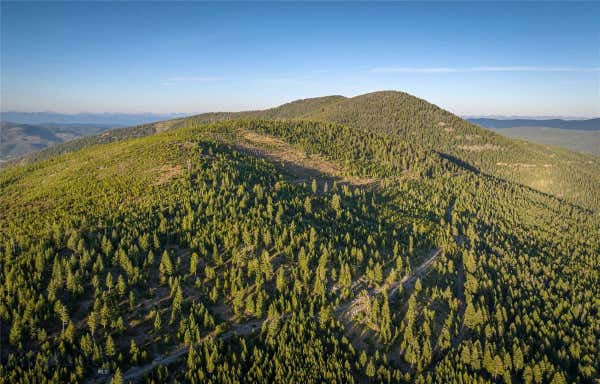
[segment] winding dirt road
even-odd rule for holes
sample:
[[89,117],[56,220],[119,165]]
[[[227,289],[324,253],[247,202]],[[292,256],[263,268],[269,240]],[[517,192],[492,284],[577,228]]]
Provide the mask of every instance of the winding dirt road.
[[[386,289],[388,290],[388,298],[391,300],[393,296],[398,292],[400,286],[406,287],[411,286],[420,278],[427,273],[441,253],[442,248],[434,248],[430,253],[427,259],[414,269],[410,275],[404,276],[401,280],[390,283],[386,283],[379,287],[368,292],[369,298],[370,298]],[[337,315],[343,314],[345,313],[351,317],[352,317],[364,309],[366,305],[364,301],[364,297],[356,296],[353,300],[337,307],[333,312]]]
[[[167,355],[167,356],[155,358],[152,362],[140,367],[134,366],[123,373],[122,377],[124,383],[134,383],[160,366],[172,364],[187,355],[189,351],[189,347],[180,347]],[[435,248],[431,252],[427,259],[413,270],[411,274],[403,277],[401,280],[389,284],[385,284],[371,291],[370,297],[388,288],[390,297],[397,292],[400,286],[408,286],[414,284],[416,280],[426,274],[441,253],[441,248]],[[213,337],[218,339],[225,340],[233,336],[246,336],[252,334],[261,329],[262,325],[267,319],[258,319],[237,325],[230,329],[218,335],[207,335],[206,338]],[[357,297],[351,301],[340,305],[334,309],[335,316],[348,315],[352,316],[361,309],[361,297]],[[106,383],[110,381],[110,377],[102,377],[89,380],[88,383]]]
[[[133,367],[126,371],[122,376],[125,383],[134,382],[149,373],[157,367],[163,365],[168,365],[177,361],[189,352],[189,347],[182,347],[163,357],[155,360],[141,367]],[[215,337],[219,339],[225,340],[235,335],[241,336],[245,336],[253,333],[260,329],[265,319],[260,319],[247,322],[239,325]],[[208,337],[213,337],[209,335]]]

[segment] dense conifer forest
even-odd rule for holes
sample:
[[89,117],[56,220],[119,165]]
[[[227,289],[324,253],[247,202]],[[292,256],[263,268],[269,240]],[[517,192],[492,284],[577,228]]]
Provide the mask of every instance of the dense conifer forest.
[[231,114],[218,113],[112,131],[60,145],[7,166],[0,174],[0,383],[67,382],[113,383],[366,382],[594,383],[600,378],[600,235],[598,158],[503,138],[404,93],[384,92],[348,99],[336,96],[295,102],[270,110]]

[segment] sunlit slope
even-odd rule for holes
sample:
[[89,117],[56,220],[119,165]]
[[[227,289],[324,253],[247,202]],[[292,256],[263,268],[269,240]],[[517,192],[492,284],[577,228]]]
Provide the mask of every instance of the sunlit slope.
[[98,135],[76,139],[26,156],[21,159],[14,160],[8,164],[25,164],[32,161],[47,159],[60,154],[71,152],[91,145],[108,143],[138,137],[142,137],[165,131],[194,125],[226,120],[259,118],[280,119],[287,119],[296,118],[321,110],[327,105],[346,98],[340,96],[328,96],[294,101],[275,108],[264,110],[241,112],[221,112],[207,113],[193,117],[176,119],[111,130]]
[[75,140],[35,154],[23,160],[42,159],[97,143],[104,143],[152,134],[166,130],[225,120],[256,119],[281,120],[305,120],[335,123],[356,130],[361,134],[371,134],[386,135],[391,141],[398,140],[423,150],[435,152],[464,167],[525,185],[595,211],[600,211],[600,161],[597,157],[509,138],[499,135],[468,122],[426,101],[402,92],[387,91],[371,93],[351,98],[333,96],[299,100],[268,110],[231,113],[209,113],[187,118],[110,131],[98,136]]
[[304,99],[293,101],[274,108],[263,110],[236,112],[224,112],[206,113],[188,118],[188,120],[198,123],[205,123],[225,120],[246,119],[300,119],[307,117],[324,110],[328,107],[346,99],[344,96],[328,96]]
[[[214,363],[221,364],[231,357],[219,343],[227,328],[245,327],[278,316],[286,316],[281,329],[299,330],[298,323],[314,326],[305,316],[289,318],[286,312],[298,314],[337,306],[339,301],[350,301],[352,276],[374,275],[379,280],[383,264],[403,267],[392,275],[408,273],[409,267],[436,246],[432,240],[439,228],[431,213],[415,205],[409,215],[399,215],[388,199],[372,190],[362,190],[343,180],[336,186],[337,175],[324,173],[315,186],[296,181],[305,168],[288,170],[250,153],[253,141],[245,139],[252,126],[224,125],[183,129],[150,136],[94,146],[22,167],[14,167],[0,173],[0,233],[2,325],[2,379],[10,382],[51,380],[46,364],[51,364],[54,382],[103,379],[95,375],[99,366],[127,373],[133,365],[150,365],[155,358],[176,352],[183,345],[213,349],[224,356]],[[302,339],[316,357],[330,361],[327,367],[298,367],[298,375],[334,375],[347,382],[365,375],[359,369],[346,370],[342,362],[356,359],[354,349],[346,342],[341,352],[337,343],[319,347],[321,339],[339,340],[344,334],[340,325],[325,323]],[[347,174],[342,165],[324,156],[318,166],[338,166],[342,177]],[[413,202],[415,190],[397,194]],[[267,353],[268,343],[257,340],[256,348]],[[285,365],[304,359],[288,358]],[[440,215],[446,207],[435,208]],[[290,341],[287,349],[299,344]],[[376,251],[385,246],[385,254]]]
[[[520,185],[475,172],[453,160],[383,130],[364,132],[342,124],[301,121],[240,120],[168,130],[154,135],[88,146],[80,150],[0,172],[0,309],[3,349],[0,377],[8,382],[106,382],[113,374],[127,380],[216,382],[318,380],[327,377],[340,382],[457,381],[526,381],[532,376],[543,382],[589,382],[598,376],[598,303],[596,295],[600,227],[598,217],[571,204]],[[96,375],[100,366],[110,370],[109,378]]]

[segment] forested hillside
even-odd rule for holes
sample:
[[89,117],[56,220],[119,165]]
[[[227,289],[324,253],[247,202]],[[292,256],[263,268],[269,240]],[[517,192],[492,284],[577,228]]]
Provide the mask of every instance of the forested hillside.
[[455,159],[469,164],[482,172],[520,183],[597,211],[600,209],[600,200],[597,192],[600,188],[600,163],[597,157],[527,142],[511,140],[470,123],[425,101],[402,92],[377,92],[344,100],[338,103],[329,105],[322,110],[311,115],[310,119],[333,121],[363,130],[374,130],[387,132]]
[[433,151],[462,166],[483,173],[525,185],[596,212],[600,212],[600,199],[597,192],[600,188],[600,163],[598,157],[544,145],[507,138],[468,122],[426,101],[402,92],[385,91],[372,93],[350,98],[332,96],[294,101],[272,109],[234,113],[211,113],[119,130],[93,137],[88,137],[36,153],[20,162],[45,158],[80,148],[93,143],[102,143],[151,134],[165,130],[225,120],[244,119],[294,120],[338,123],[366,134],[375,133],[402,140],[426,150]]
[[[600,218],[591,209],[597,201],[597,163],[569,152],[550,154],[543,147],[517,143],[479,128],[406,94],[381,94],[352,99],[333,97],[291,103],[273,110],[240,114],[215,114],[115,131],[40,153],[37,160],[7,167],[0,174],[0,315],[1,323],[0,382],[244,382],[489,382],[542,383],[593,382],[599,378],[599,289]],[[512,181],[527,176],[516,167],[496,165],[510,154],[513,162],[578,161],[586,164],[560,183],[581,182],[578,205]]]

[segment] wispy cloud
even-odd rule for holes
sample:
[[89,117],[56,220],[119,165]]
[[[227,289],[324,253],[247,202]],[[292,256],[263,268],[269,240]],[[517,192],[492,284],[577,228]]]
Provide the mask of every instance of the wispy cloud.
[[600,67],[570,67],[548,66],[479,66],[477,67],[376,67],[369,70],[370,73],[429,73],[433,74],[438,73],[457,73],[480,72],[600,72]]
[[183,76],[181,77],[174,77],[167,79],[167,82],[209,82],[222,80],[222,78],[220,77],[204,77],[200,76],[200,77],[193,76],[189,77]]

